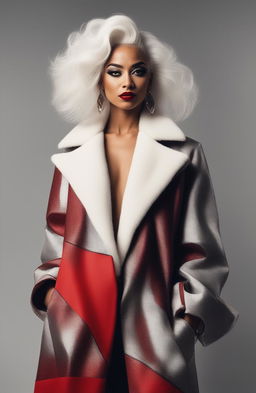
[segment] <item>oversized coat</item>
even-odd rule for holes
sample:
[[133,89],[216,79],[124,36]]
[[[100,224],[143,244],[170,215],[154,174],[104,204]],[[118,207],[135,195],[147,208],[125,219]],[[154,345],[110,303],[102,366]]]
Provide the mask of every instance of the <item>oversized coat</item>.
[[[201,143],[185,134],[169,117],[142,113],[140,118],[139,129],[123,199],[116,241],[113,229],[110,181],[105,152],[103,124],[95,123],[90,125],[78,124],[57,144],[62,151],[51,156],[54,167],[46,217],[45,238],[41,256],[42,264],[35,269],[31,300],[32,309],[43,322],[40,353],[34,393],[199,393],[194,349],[198,339],[204,347],[211,344],[227,333],[234,325],[239,315],[238,311],[219,297],[229,272],[229,268],[221,239],[215,195],[207,163]],[[198,337],[190,324],[182,317],[184,312],[197,316],[203,321],[204,328]],[[45,291],[50,283],[55,285],[47,311],[43,302]]]

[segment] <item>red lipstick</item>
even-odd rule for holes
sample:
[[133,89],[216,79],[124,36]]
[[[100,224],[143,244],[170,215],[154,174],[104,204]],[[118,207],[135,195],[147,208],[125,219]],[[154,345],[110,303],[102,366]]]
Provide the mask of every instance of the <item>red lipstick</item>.
[[125,92],[120,95],[118,96],[124,100],[131,100],[134,96],[135,98],[135,94],[132,92]]

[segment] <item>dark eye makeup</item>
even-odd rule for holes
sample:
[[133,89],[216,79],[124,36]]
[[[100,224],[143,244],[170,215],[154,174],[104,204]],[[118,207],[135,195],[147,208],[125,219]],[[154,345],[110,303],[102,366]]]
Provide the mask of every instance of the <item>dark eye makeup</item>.
[[[143,67],[138,68],[134,69],[133,68],[132,73],[137,73],[137,76],[143,76],[147,73],[147,69]],[[122,73],[118,70],[108,70],[107,73],[112,76],[116,77],[120,75]]]

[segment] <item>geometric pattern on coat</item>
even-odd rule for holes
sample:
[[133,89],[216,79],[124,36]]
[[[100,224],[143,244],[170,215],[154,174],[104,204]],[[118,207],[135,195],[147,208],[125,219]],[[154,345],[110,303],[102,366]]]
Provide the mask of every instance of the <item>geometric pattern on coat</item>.
[[[216,201],[207,163],[202,146],[198,141],[184,135],[178,126],[169,118],[157,115],[152,117],[142,113],[139,124],[139,131],[122,203],[117,239],[114,239],[111,212],[111,196],[102,129],[99,123],[92,128],[80,126],[79,133],[71,131],[59,145],[67,151],[51,156],[55,167],[46,216],[45,239],[41,256],[42,264],[35,269],[31,305],[36,315],[44,321],[39,361],[35,385],[35,393],[71,392],[108,393],[124,392],[135,393],[199,393],[194,350],[198,338],[204,347],[219,339],[234,326],[239,314],[219,296],[227,278],[229,270],[221,239]],[[203,321],[204,330],[197,338],[189,323],[181,317],[185,312],[197,316]],[[47,310],[43,301],[50,284],[55,288]]]

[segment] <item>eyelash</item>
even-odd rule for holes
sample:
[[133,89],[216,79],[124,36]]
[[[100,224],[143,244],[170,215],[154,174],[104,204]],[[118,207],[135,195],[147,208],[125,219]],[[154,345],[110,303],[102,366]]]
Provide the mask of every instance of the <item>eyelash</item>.
[[[146,74],[147,70],[145,69],[136,69],[132,72],[139,72],[142,74],[140,75],[138,76],[144,76]],[[108,71],[107,73],[112,76],[115,77],[120,76],[118,75],[113,75],[113,73],[119,73],[120,75],[120,71],[116,71],[112,70],[113,71]]]

